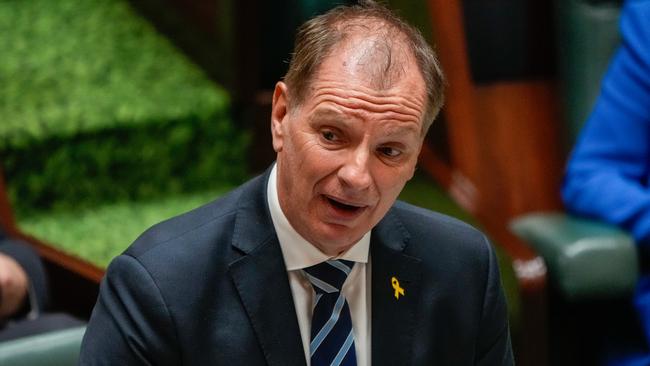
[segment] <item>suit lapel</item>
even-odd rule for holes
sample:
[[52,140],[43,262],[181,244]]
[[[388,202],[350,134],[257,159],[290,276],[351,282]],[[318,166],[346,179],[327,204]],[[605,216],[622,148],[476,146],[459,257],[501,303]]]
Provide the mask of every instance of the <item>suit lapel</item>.
[[[243,253],[242,257],[231,263],[229,271],[254,329],[268,364],[274,366],[297,365],[306,365],[295,309],[282,254],[268,211],[265,192],[267,179],[257,178],[243,194],[233,232],[233,246]],[[269,178],[267,173],[263,178]]]
[[[413,336],[416,326],[417,305],[420,301],[420,280],[421,272],[419,259],[405,255],[403,251],[409,239],[409,234],[391,210],[373,231],[371,246],[372,274],[372,365],[408,365],[412,363]],[[396,298],[393,277],[399,283],[398,287],[404,289],[404,294]]]

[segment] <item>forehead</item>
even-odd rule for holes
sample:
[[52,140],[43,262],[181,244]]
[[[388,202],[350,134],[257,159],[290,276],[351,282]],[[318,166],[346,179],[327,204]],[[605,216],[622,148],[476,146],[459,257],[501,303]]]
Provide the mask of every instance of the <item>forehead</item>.
[[399,42],[388,43],[379,35],[371,35],[355,34],[347,38],[334,47],[329,56],[325,58],[313,78],[305,104],[318,104],[324,102],[330,102],[353,111],[379,113],[388,118],[422,123],[426,106],[426,91],[425,84],[414,58],[406,46]]

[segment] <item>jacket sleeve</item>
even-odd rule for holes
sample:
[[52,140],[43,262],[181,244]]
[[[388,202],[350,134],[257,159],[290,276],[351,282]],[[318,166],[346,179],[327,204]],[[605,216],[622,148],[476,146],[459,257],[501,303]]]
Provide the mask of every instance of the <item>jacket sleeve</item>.
[[477,355],[476,366],[513,366],[514,362],[508,323],[508,315],[507,306],[500,279],[498,264],[495,253],[487,239],[485,239],[485,244],[488,250],[488,262],[485,285],[483,307],[481,317],[480,332],[476,347]]
[[621,23],[622,44],[612,61],[602,83],[601,94],[571,156],[563,185],[562,194],[566,206],[571,212],[596,218],[618,225],[631,232],[639,243],[650,243],[650,190],[648,186],[650,173],[650,1],[627,2],[622,12]]
[[29,280],[30,288],[28,294],[29,298],[28,302],[30,306],[29,310],[33,311],[37,314],[47,307],[49,298],[47,278],[43,264],[40,258],[36,252],[32,247],[25,243],[6,238],[0,241],[0,251],[12,258],[23,268]]
[[100,293],[83,339],[79,364],[84,365],[177,365],[181,363],[173,320],[155,279],[136,258],[126,255],[121,255],[114,260],[109,267],[100,287]]

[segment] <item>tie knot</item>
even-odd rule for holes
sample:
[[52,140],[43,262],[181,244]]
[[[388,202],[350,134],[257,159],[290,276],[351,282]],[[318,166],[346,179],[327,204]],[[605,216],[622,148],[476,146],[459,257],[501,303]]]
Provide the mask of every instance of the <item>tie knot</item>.
[[304,269],[306,275],[317,293],[330,293],[339,292],[342,286],[354,265],[354,262],[345,260],[329,260]]

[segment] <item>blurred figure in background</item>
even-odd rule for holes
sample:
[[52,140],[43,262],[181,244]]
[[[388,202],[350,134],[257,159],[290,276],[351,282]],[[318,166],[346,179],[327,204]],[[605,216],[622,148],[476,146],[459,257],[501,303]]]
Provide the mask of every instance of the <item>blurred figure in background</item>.
[[48,301],[47,277],[42,263],[36,252],[26,244],[16,240],[10,239],[0,228],[0,341],[4,341],[54,330],[61,329],[83,324],[82,322],[65,314],[43,314],[42,310],[46,308]]
[[[632,233],[638,245],[641,261],[642,273],[635,297],[635,305],[639,312],[647,340],[650,339],[650,274],[647,270],[650,257],[650,159],[650,0],[632,0],[625,3],[621,18],[622,44],[612,61],[602,83],[602,89],[594,110],[589,118],[570,159],[562,191],[563,199],[568,210],[577,214],[593,217],[618,225]],[[650,364],[650,354],[624,360],[618,360],[615,364]]]
[[[28,279],[26,274],[22,267],[13,257],[0,252],[0,319],[5,319],[10,317],[20,309],[27,296]],[[9,247],[11,244],[3,244],[2,247]]]
[[23,327],[17,327],[16,324],[24,320],[37,318],[39,309],[42,309],[47,301],[47,286],[44,268],[36,252],[25,244],[8,238],[4,233],[0,231],[0,341],[19,337],[25,335]]

